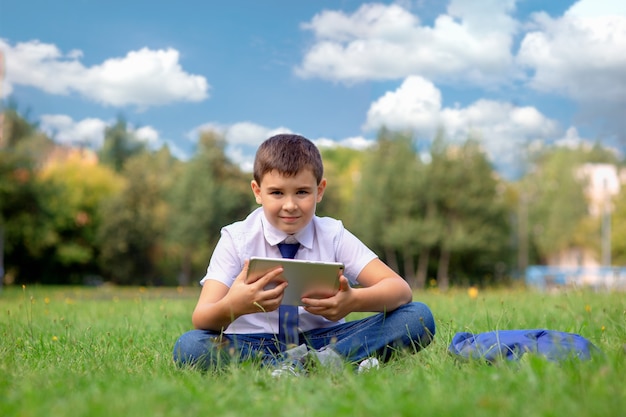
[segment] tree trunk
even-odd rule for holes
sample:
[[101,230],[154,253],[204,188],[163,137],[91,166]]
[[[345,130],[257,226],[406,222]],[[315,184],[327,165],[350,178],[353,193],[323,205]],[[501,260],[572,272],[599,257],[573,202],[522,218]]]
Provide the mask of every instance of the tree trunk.
[[191,272],[191,256],[189,250],[185,249],[182,257],[181,264],[181,270],[178,278],[178,282],[179,286],[189,286],[190,282]]
[[415,281],[415,288],[420,289],[424,289],[426,282],[428,270],[428,266],[430,253],[430,248],[425,248],[420,252],[417,269]]
[[416,282],[415,272],[414,265],[414,258],[412,254],[403,253],[404,276],[405,280],[407,281],[412,289],[421,289],[415,286]]
[[449,250],[442,249],[441,254],[439,260],[437,275],[437,283],[439,288],[443,291],[447,291],[449,287],[449,275],[448,277],[449,268],[450,254]]
[[4,281],[4,227],[1,223],[0,226],[0,291],[1,293],[3,287]]
[[391,249],[386,249],[385,251],[387,263],[388,264],[390,268],[399,273],[399,267],[398,262],[396,256],[395,250]]

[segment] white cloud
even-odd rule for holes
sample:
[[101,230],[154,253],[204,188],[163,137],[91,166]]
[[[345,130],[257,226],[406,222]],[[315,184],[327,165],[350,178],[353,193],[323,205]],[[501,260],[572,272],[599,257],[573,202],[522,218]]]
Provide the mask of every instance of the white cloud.
[[6,78],[2,92],[5,96],[11,93],[14,85],[24,85],[37,88],[51,94],[65,95],[73,93],[77,93],[91,100],[105,105],[120,106],[133,105],[142,108],[180,101],[201,101],[208,97],[209,85],[203,76],[189,74],[183,70],[179,62],[179,52],[173,48],[157,50],[145,48],[135,51],[130,51],[125,57],[108,59],[98,65],[87,67],[79,60],[84,56],[80,50],[73,50],[66,54],[62,53],[56,45],[43,43],[36,41],[23,42],[12,45],[0,38],[0,49],[4,51],[6,63]]
[[231,144],[243,144],[257,146],[261,144],[266,139],[277,134],[286,133],[292,133],[292,131],[286,127],[268,128],[249,122],[242,122],[231,125],[225,131],[226,140]]
[[277,134],[284,133],[292,133],[292,131],[286,127],[270,128],[251,122],[240,122],[229,125],[215,122],[209,122],[199,126],[190,131],[187,136],[191,141],[195,142],[202,131],[213,131],[223,136],[227,144],[225,152],[231,161],[239,166],[245,172],[252,172],[254,156],[259,145],[268,138]]
[[526,34],[522,41],[516,61],[530,72],[529,86],[538,91],[549,94],[556,94],[573,100],[579,105],[578,123],[592,126],[599,131],[599,136],[614,137],[626,143],[626,57],[626,3],[621,0],[581,0],[573,5],[562,17],[553,19],[542,12],[534,15],[535,30]]
[[[86,146],[96,150],[101,148],[104,142],[106,128],[114,125],[117,121],[106,121],[95,118],[88,118],[78,121],[74,121],[69,115],[55,114],[49,114],[40,116],[40,126],[42,130],[56,142],[64,145],[73,146]],[[132,125],[128,125],[127,129],[129,133],[133,133],[137,139],[144,142],[151,149],[159,149],[166,141],[161,138],[159,132],[151,126],[146,126],[136,129]],[[168,146],[176,156],[180,155],[180,149],[168,142]]]
[[[554,141],[554,145],[564,147],[570,148],[574,149],[582,147],[585,149],[590,150],[594,148],[597,144],[597,141],[587,138],[581,137],[576,127],[570,126],[566,131],[564,136]],[[612,152],[619,158],[624,156],[623,150],[608,144],[604,144],[603,148]]]
[[578,148],[582,144],[589,143],[589,141],[580,137],[578,131],[575,127],[569,127],[566,131],[564,136],[555,141],[555,145],[559,146],[571,148]]
[[375,3],[363,5],[351,15],[340,11],[323,11],[301,27],[313,32],[316,41],[307,52],[300,66],[296,68],[296,73],[303,78],[317,77],[325,79],[349,82],[403,78],[410,75],[420,75],[438,81],[464,80],[485,86],[504,81],[512,77],[513,59],[510,49],[518,24],[509,14],[514,8],[515,0],[453,0],[448,7],[448,14],[438,16],[432,27],[422,25],[419,18],[397,4],[387,5]]
[[437,120],[441,107],[441,93],[432,82],[418,76],[409,76],[397,90],[388,92],[372,104],[367,114],[367,120],[364,127],[367,130],[373,130],[383,126],[393,129],[404,129],[408,128],[418,131],[433,132],[437,127]]
[[162,142],[159,136],[159,132],[151,126],[144,126],[134,131],[135,135],[139,140],[143,141],[146,145],[152,149],[155,149],[161,146]]
[[581,0],[572,5],[565,15],[569,17],[589,18],[609,16],[617,15],[626,16],[626,3],[622,0]]
[[[239,166],[245,172],[251,172],[253,167],[254,158],[257,148],[262,142],[271,137],[278,134],[285,134],[294,133],[291,129],[284,127],[270,128],[251,122],[241,122],[230,125],[226,125],[213,122],[209,122],[195,128],[187,135],[189,139],[195,141],[202,131],[213,131],[223,136],[227,143],[225,151],[230,160]],[[342,146],[354,149],[362,150],[373,145],[374,141],[365,138],[361,136],[357,136],[339,140],[335,140],[327,138],[308,138],[319,147],[331,147]]]
[[607,102],[626,104],[626,7],[624,1],[598,0],[582,0],[572,6],[562,17],[554,19],[543,13],[534,14],[534,21],[538,29],[526,34],[522,41],[517,59],[519,63],[532,71],[530,86],[540,91],[560,94],[582,103],[593,102]]
[[471,136],[480,140],[493,162],[497,164],[506,164],[518,159],[521,146],[535,139],[552,139],[561,132],[557,123],[543,115],[534,107],[521,107],[505,102],[480,99],[466,107],[447,108],[442,106],[441,93],[431,82],[421,77],[413,76],[407,78],[397,90],[389,92],[371,104],[364,127],[365,130],[375,130],[384,126],[393,130],[407,130],[415,132],[418,137],[428,140],[434,138],[438,129],[443,128],[448,139],[454,142],[462,142]]
[[358,150],[364,150],[374,145],[375,145],[375,141],[361,136],[353,136],[355,137],[350,137],[339,140],[335,140],[328,138],[320,138],[313,140],[317,147],[322,148],[330,148],[343,147]]
[[87,146],[97,150],[102,146],[104,139],[104,132],[108,123],[102,120],[94,118],[89,118],[76,122],[69,116],[57,114],[55,115],[42,115],[40,119],[40,127],[44,132],[58,143],[70,146]]
[[228,144],[233,145],[247,145],[257,147],[266,139],[274,135],[281,133],[292,133],[291,130],[285,127],[270,128],[248,121],[235,123],[230,125],[213,122],[206,123],[192,130],[188,135],[191,140],[195,141],[201,131],[213,131],[223,136]]

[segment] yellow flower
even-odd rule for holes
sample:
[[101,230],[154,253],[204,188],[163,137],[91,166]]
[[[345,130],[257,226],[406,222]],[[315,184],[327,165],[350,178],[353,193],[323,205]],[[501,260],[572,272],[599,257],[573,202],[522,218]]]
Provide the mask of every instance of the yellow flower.
[[605,332],[606,329],[604,325],[602,326],[601,327],[601,331],[604,332]]
[[479,292],[477,288],[472,286],[472,287],[469,288],[467,292],[468,292],[468,296],[473,299],[477,298]]
[[58,337],[57,336],[53,336],[52,339],[52,341],[58,341]]
[[592,312],[591,311],[591,306],[589,305],[585,305],[585,311],[588,313]]

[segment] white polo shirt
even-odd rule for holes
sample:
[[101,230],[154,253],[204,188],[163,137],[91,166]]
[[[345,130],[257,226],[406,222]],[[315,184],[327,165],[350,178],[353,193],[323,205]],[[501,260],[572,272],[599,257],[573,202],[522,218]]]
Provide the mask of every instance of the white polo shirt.
[[[265,217],[262,207],[258,207],[243,220],[224,227],[221,232],[221,237],[211,258],[205,277],[200,282],[201,286],[209,279],[218,281],[230,287],[243,268],[245,260],[253,256],[282,258],[277,244],[285,240],[287,234],[273,227]],[[345,267],[344,274],[352,285],[357,284],[356,278],[365,266],[378,256],[344,227],[341,221],[332,218],[314,216],[311,222],[302,230],[293,236],[302,244],[294,259],[318,261],[331,261],[343,263]],[[272,312],[247,314],[238,318],[229,325],[224,333],[278,333],[278,310]],[[310,314],[299,306],[299,327],[301,331],[331,326],[344,321],[336,322],[330,321],[320,316]]]

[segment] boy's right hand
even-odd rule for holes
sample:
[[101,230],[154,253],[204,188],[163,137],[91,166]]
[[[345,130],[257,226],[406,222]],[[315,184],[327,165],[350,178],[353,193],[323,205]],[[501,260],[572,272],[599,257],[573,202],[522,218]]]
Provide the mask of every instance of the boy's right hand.
[[[278,278],[284,270],[281,266],[271,271],[251,282],[246,282],[248,271],[249,261],[245,260],[244,267],[233,283],[225,297],[230,304],[233,312],[238,316],[253,313],[274,311],[280,306],[287,283],[287,282]],[[265,289],[271,283],[278,284],[270,289]]]

